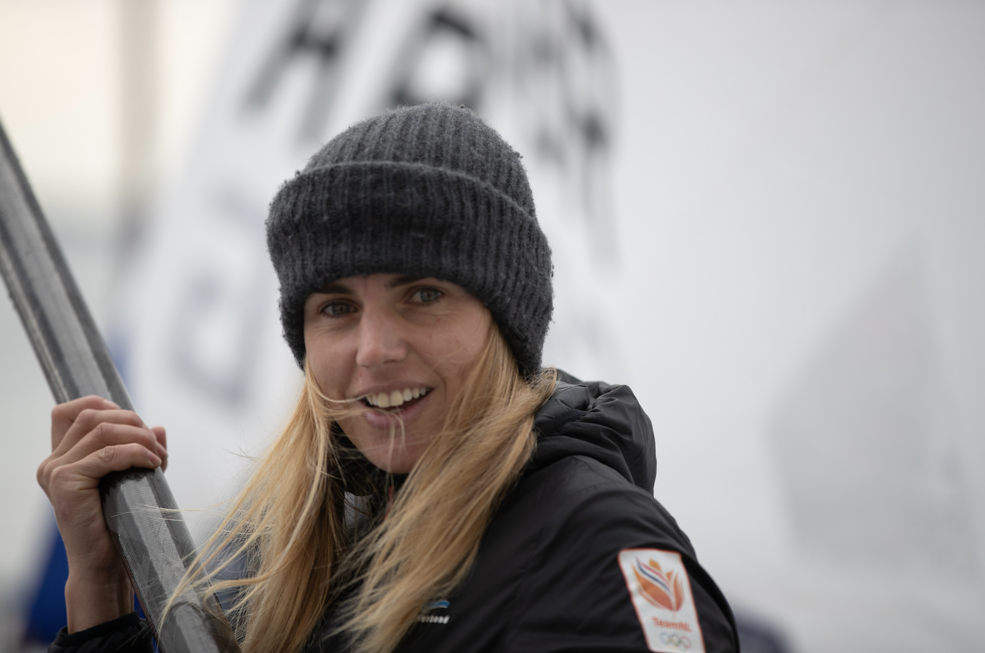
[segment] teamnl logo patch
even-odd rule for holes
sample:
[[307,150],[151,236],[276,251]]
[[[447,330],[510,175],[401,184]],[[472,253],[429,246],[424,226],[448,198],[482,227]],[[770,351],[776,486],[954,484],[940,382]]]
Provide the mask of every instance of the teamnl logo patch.
[[690,582],[679,553],[655,549],[627,549],[619,552],[618,561],[650,651],[661,653],[704,653],[705,651]]

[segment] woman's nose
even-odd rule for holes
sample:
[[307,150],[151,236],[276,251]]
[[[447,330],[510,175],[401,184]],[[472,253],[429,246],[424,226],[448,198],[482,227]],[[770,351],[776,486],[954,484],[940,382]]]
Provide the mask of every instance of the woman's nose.
[[359,366],[369,367],[402,360],[406,357],[406,344],[400,328],[398,316],[390,315],[386,310],[375,310],[369,309],[364,312],[360,319],[359,327],[359,337],[356,362]]

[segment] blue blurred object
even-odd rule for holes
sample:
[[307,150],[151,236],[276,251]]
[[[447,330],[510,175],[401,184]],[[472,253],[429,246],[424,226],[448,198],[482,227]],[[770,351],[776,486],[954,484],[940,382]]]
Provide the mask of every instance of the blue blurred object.
[[64,544],[57,528],[52,520],[49,551],[42,574],[37,585],[29,596],[23,639],[24,643],[47,645],[54,640],[57,633],[67,622],[64,591],[68,575],[68,564]]
[[[56,525],[52,522],[51,529],[50,547],[43,571],[33,592],[28,597],[22,644],[39,644],[47,647],[55,638],[59,630],[67,624],[67,616],[64,591],[69,572],[65,547]],[[136,610],[141,618],[145,618],[139,603],[135,600]],[[154,644],[156,650],[156,640]]]

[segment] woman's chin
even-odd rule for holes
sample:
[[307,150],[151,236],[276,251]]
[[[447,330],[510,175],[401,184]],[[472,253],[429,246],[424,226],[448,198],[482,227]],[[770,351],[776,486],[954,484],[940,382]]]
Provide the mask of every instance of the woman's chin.
[[387,420],[382,428],[375,428],[368,418],[379,417],[378,413],[367,413],[356,418],[362,424],[345,424],[343,428],[350,440],[373,465],[387,472],[398,474],[410,473],[427,447],[428,440],[417,434],[417,429],[403,428],[393,420]]
[[406,474],[410,472],[420,457],[420,452],[402,447],[379,446],[360,450],[372,464],[382,470],[394,474]]

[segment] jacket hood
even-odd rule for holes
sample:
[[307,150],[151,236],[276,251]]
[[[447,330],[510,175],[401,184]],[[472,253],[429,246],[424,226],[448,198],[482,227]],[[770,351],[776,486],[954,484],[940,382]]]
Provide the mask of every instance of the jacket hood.
[[559,370],[559,379],[554,395],[536,412],[534,426],[540,432],[536,451],[525,473],[531,473],[568,456],[588,456],[617,471],[630,482],[652,494],[657,470],[654,435],[652,424],[629,387],[595,382],[584,383]]

